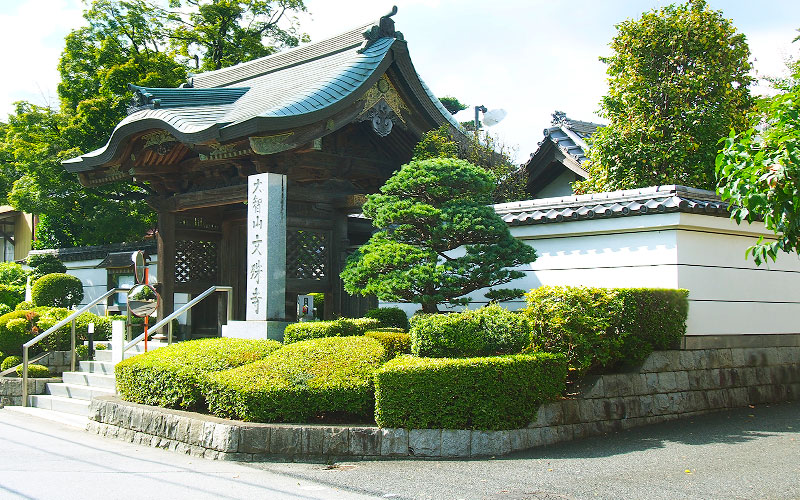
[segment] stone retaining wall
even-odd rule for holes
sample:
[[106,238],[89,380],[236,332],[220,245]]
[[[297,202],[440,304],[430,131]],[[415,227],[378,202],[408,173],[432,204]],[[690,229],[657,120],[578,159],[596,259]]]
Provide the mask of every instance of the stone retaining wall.
[[[22,379],[14,377],[0,377],[0,406],[18,406],[22,405]],[[46,394],[46,383],[57,383],[61,382],[61,378],[28,378],[28,394],[33,395]]]
[[800,347],[769,347],[656,352],[652,354],[637,372],[601,376],[584,384],[586,388],[577,395],[544,405],[539,409],[538,418],[526,428],[502,431],[422,429],[386,429],[358,426],[331,426],[247,423],[220,419],[199,414],[139,405],[108,397],[93,399],[88,429],[99,434],[213,459],[255,461],[274,457],[329,460],[340,457],[472,457],[501,455],[526,449],[724,409],[800,398]]

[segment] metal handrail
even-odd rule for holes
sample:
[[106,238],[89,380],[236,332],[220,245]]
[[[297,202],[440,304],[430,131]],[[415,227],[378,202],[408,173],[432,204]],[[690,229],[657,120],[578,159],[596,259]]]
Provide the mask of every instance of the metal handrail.
[[[233,288],[230,286],[222,286],[216,285],[209,288],[196,297],[173,312],[152,326],[148,328],[148,335],[156,331],[161,329],[164,325],[168,325],[168,344],[172,344],[172,339],[173,333],[172,328],[172,320],[189,310],[204,299],[213,293],[218,292],[225,292],[227,300],[227,313],[226,322],[230,322],[232,317],[233,309],[232,294]],[[121,356],[124,360],[124,353],[144,339],[145,334],[144,332],[129,342],[123,347]]]
[[76,355],[75,348],[75,338],[76,318],[89,310],[100,302],[106,299],[115,293],[124,292],[128,291],[128,288],[114,288],[94,300],[85,306],[58,322],[49,329],[23,344],[23,357],[22,406],[28,406],[28,374],[29,356],[28,349],[56,331],[66,324],[71,322],[71,371],[75,370],[75,359]]

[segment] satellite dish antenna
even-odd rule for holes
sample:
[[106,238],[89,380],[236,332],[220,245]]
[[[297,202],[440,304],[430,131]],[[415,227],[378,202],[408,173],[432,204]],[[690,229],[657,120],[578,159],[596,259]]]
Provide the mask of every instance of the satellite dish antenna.
[[488,127],[491,127],[497,124],[501,121],[507,116],[507,112],[503,109],[498,108],[484,112],[483,120],[483,124]]

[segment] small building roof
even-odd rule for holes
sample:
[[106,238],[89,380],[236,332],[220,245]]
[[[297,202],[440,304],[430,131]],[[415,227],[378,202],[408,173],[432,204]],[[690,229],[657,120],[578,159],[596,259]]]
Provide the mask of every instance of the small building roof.
[[[156,255],[157,247],[157,242],[153,239],[145,241],[80,247],[52,249],[32,250],[28,255],[45,254],[53,255],[63,262],[71,262],[102,259],[107,259],[113,255],[125,255],[128,262],[133,251],[143,250],[147,255]],[[96,267],[119,267],[117,266],[111,266],[99,265]],[[118,261],[119,257],[114,257],[116,264]]]
[[[130,114],[118,124],[106,145],[97,150],[63,162],[69,172],[85,172],[112,161],[121,155],[124,142],[133,135],[151,129],[165,130],[181,143],[198,144],[210,141],[223,142],[258,133],[280,131],[322,122],[356,102],[372,87],[393,64],[428,119],[438,126],[447,122],[458,130],[460,126],[419,77],[413,67],[403,35],[394,29],[392,17],[397,8],[374,24],[367,24],[326,40],[231,67],[192,76],[187,83],[176,89],[160,89],[131,86],[136,95],[136,101],[129,110]],[[347,123],[334,123],[321,129],[320,134],[329,133]]]
[[674,212],[696,213],[729,218],[728,203],[722,201],[714,192],[677,185],[664,185],[643,188],[574,196],[536,199],[495,205],[495,211],[511,226],[531,225],[605,218],[623,217]]
[[528,193],[534,194],[540,190],[567,169],[584,178],[588,178],[588,172],[581,166],[585,162],[588,149],[586,140],[602,125],[590,122],[576,120],[568,118],[564,112],[556,111],[552,114],[551,126],[543,130],[544,138],[540,143],[537,151],[531,154],[529,161],[524,165],[528,172]]

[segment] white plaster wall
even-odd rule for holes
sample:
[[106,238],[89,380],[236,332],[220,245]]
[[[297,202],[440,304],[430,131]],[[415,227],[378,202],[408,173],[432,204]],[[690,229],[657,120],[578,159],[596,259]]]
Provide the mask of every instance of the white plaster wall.
[[[80,305],[81,306],[88,304],[108,291],[108,274],[106,269],[96,267],[103,259],[93,259],[91,260],[76,261],[64,262],[68,274],[78,277],[81,281],[84,287],[84,297]],[[148,266],[149,270],[150,282],[154,284],[157,280],[157,264],[153,258]],[[105,301],[92,307],[92,312],[99,315],[105,315]]]
[[[745,260],[745,249],[754,243],[760,235],[769,235],[761,224],[739,225],[727,218],[695,214],[670,213],[651,215],[511,227],[511,234],[537,249],[537,261],[519,268],[526,276],[505,286],[527,290],[544,285],[687,288],[690,292],[686,335],[765,334],[800,333],[800,258],[795,255],[781,255],[776,262],[758,266],[750,259]],[[420,308],[414,304],[381,303],[382,306],[399,306],[411,315]],[[486,303],[482,290],[471,294],[475,308]],[[524,301],[505,303],[511,310],[524,306]]]
[[751,258],[745,259],[745,249],[755,243],[760,234],[766,234],[761,224],[739,226],[729,219],[705,217],[693,214],[681,214],[681,228],[678,238],[679,258],[678,280],[681,288],[690,289],[690,310],[687,326],[688,333],[700,335],[750,334],[765,333],[773,334],[800,333],[800,260],[797,255],[781,254],[777,260],[757,266]]

